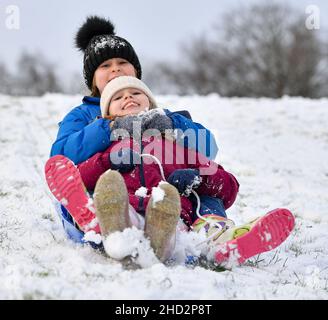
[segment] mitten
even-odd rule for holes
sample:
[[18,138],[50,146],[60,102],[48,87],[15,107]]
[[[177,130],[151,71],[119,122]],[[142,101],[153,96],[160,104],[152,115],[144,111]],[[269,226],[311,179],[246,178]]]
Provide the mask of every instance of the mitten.
[[156,129],[163,133],[167,130],[169,129],[173,129],[173,123],[171,119],[165,114],[164,110],[160,109],[153,109],[144,113],[142,116],[142,122],[141,124],[142,132],[149,129]]
[[174,185],[178,190],[180,194],[187,196],[189,196],[192,190],[198,187],[201,182],[201,178],[198,169],[178,169],[171,173],[167,180],[170,184]]
[[126,173],[131,171],[135,168],[136,164],[140,164],[140,155],[131,149],[127,148],[126,149],[122,149],[117,152],[110,153],[108,157],[109,157],[110,167],[111,169],[119,171],[121,173]]
[[130,137],[140,137],[141,135],[141,118],[136,115],[127,115],[129,116],[117,117],[116,118],[112,127],[113,132],[114,136],[122,135],[122,131],[116,129],[123,129],[127,131],[129,133]]

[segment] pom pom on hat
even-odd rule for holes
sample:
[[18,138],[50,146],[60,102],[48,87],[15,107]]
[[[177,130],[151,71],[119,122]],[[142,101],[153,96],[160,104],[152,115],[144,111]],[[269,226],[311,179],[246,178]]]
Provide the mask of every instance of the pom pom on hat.
[[90,42],[93,37],[106,34],[111,35],[115,35],[114,29],[115,28],[111,21],[95,16],[90,16],[77,32],[75,39],[75,44],[78,49],[84,52],[87,48]]
[[110,102],[115,93],[123,89],[130,88],[138,89],[145,93],[148,97],[150,102],[150,109],[156,108],[157,104],[153,95],[151,91],[145,83],[138,79],[134,77],[128,76],[122,76],[115,78],[108,83],[105,87],[102,93],[100,103],[102,117],[109,116],[108,111]]

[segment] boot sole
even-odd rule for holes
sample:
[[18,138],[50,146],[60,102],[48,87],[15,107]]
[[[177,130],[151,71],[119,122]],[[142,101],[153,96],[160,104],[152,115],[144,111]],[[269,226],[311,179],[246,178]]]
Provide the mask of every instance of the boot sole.
[[180,196],[176,188],[169,184],[162,184],[159,186],[165,193],[163,200],[159,201],[154,204],[153,197],[152,195],[150,199],[146,211],[145,234],[150,240],[151,246],[159,260],[163,262],[168,258],[167,248],[175,234],[177,225],[180,215],[181,207]]
[[89,225],[95,217],[93,204],[92,203],[92,199],[88,196],[78,169],[71,160],[61,155],[52,156],[46,163],[45,168],[45,177],[50,190],[54,196],[69,212],[81,230],[85,232],[92,229]]
[[289,210],[285,209],[276,209],[271,211],[257,221],[254,226],[252,226],[251,230],[240,237],[218,246],[218,250],[215,255],[215,261],[220,264],[231,259],[237,259],[238,263],[243,263],[247,259],[258,254],[274,249],[282,243],[289,235],[293,229],[295,224],[295,218]]
[[94,197],[94,202],[96,210],[96,215],[99,222],[101,233],[103,236],[107,236],[111,233],[118,231],[122,231],[126,228],[130,226],[128,212],[128,192],[123,177],[117,171],[107,170],[98,180],[95,188]]

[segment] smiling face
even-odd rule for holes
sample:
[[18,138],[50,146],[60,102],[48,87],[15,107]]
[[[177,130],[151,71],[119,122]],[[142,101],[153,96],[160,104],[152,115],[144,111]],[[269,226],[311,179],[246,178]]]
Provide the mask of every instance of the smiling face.
[[94,81],[95,85],[98,89],[100,94],[102,93],[105,86],[109,82],[115,78],[121,76],[131,76],[136,77],[136,72],[134,67],[131,63],[124,59],[120,58],[113,58],[105,61],[96,69],[94,76]]
[[112,116],[123,116],[128,115],[137,114],[143,111],[147,111],[150,107],[150,102],[148,96],[144,92],[139,89],[131,88],[128,88],[117,91],[113,96],[109,104],[109,114]]

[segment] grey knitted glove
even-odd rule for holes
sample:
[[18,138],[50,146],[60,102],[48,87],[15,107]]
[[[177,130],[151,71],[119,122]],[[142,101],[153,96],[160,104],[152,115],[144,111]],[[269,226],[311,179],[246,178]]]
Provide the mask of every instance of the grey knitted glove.
[[173,124],[171,119],[165,114],[164,110],[160,109],[153,109],[144,113],[142,116],[142,122],[141,124],[142,128],[142,132],[149,129],[156,129],[163,133],[167,130],[169,129],[173,129]]
[[119,130],[119,129],[123,129],[127,131],[129,133],[130,137],[139,138],[141,135],[141,124],[142,126],[141,118],[136,115],[127,115],[129,116],[119,117],[116,118],[112,127],[112,134],[113,132],[115,138],[119,137],[117,136],[122,136],[123,130]]

